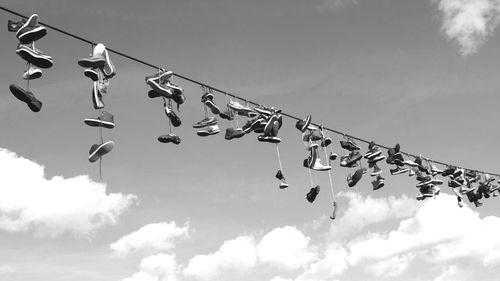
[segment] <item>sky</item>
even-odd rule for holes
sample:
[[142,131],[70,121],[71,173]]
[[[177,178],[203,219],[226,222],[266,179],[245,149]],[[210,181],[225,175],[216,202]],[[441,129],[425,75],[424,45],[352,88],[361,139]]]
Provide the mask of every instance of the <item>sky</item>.
[[[156,70],[111,53],[117,72],[104,96],[105,110],[113,114],[116,128],[103,131],[104,140],[114,140],[115,148],[103,158],[101,180],[98,163],[89,163],[87,154],[92,144],[100,142],[98,130],[84,125],[83,119],[98,116],[91,102],[91,83],[76,62],[90,54],[92,46],[49,29],[47,36],[36,42],[36,48],[53,57],[55,65],[29,84],[32,92],[44,103],[41,111],[35,114],[9,92],[8,84],[26,85],[21,77],[26,65],[15,53],[18,39],[4,27],[0,29],[0,112],[0,280],[49,280],[185,281],[266,280],[271,281],[384,280],[436,281],[495,280],[500,264],[500,208],[492,197],[479,209],[469,204],[460,209],[446,184],[437,198],[416,202],[415,179],[404,175],[390,176],[388,164],[381,165],[387,184],[375,192],[368,173],[355,187],[349,188],[345,179],[352,170],[340,167],[338,160],[332,164],[333,191],[327,173],[312,171],[313,184],[322,186],[318,198],[311,204],[304,199],[311,186],[309,172],[301,166],[307,154],[294,120],[285,117],[279,133],[281,162],[289,188],[280,190],[274,175],[279,167],[275,145],[258,142],[255,133],[228,142],[223,136],[226,128],[236,125],[219,119],[221,134],[200,138],[192,125],[204,117],[200,86],[175,77],[172,81],[183,87],[187,100],[180,108],[181,127],[172,129],[182,140],[180,145],[158,143],[157,137],[170,131],[161,100],[148,98],[144,78]],[[121,1],[3,0],[1,6],[28,16],[37,12],[40,21],[226,91],[303,118],[311,113],[313,122],[390,147],[398,143],[404,151],[451,164],[498,174],[498,109],[500,42],[496,33],[500,18],[499,0],[247,0]],[[339,204],[336,221],[330,220],[332,195]],[[338,142],[343,137],[332,133],[334,152],[344,154]],[[0,10],[0,21],[19,20],[15,16]],[[214,102],[224,108],[228,98],[216,94]],[[240,116],[238,126],[247,121]],[[359,142],[365,152],[368,145]]]

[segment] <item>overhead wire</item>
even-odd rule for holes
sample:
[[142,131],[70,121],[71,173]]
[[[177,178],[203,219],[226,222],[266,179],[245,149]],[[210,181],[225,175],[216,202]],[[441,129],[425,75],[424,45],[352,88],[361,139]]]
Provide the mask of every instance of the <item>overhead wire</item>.
[[[180,74],[173,71],[173,76],[177,77],[184,80],[210,89],[214,91],[243,101],[247,104],[250,104],[254,106],[262,106],[258,103],[245,98],[211,86],[207,84]],[[106,46],[107,51],[125,58],[155,69],[160,69],[162,68],[138,58],[129,55]],[[45,23],[40,21],[39,24],[58,32],[73,38],[96,46],[98,44],[95,42]],[[491,174],[489,175],[500,177],[500,174],[488,172],[462,167],[458,165],[454,165],[441,161],[430,159],[428,160],[432,163],[447,166],[452,166],[483,174]],[[323,129],[339,135],[347,137],[364,143],[369,144],[371,141],[344,133],[329,127],[323,126]],[[0,6],[0,9],[22,18],[28,19],[29,17],[2,6]],[[298,121],[303,119],[281,111],[282,115],[294,120]],[[416,158],[420,156],[406,152],[401,151],[402,154]],[[377,143],[376,145],[384,149],[388,150],[390,147],[382,145]],[[310,123],[314,126],[318,127],[322,124]]]

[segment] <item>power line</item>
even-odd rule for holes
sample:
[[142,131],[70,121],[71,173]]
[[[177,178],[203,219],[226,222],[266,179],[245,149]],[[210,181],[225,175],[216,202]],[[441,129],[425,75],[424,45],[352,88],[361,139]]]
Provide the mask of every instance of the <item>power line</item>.
[[[254,106],[261,106],[261,104],[255,102],[239,96],[214,87],[183,75],[173,72],[174,76],[198,85],[209,88],[216,92],[241,100]],[[56,31],[76,39],[92,45],[97,45],[97,43],[74,34],[60,29],[54,26],[39,21],[39,24]],[[110,52],[136,62],[150,67],[156,69],[162,68],[153,64],[110,48],[106,45],[106,49]],[[371,141],[344,133],[334,129],[326,127],[321,124],[312,123],[314,126],[323,127],[323,129],[337,134],[342,136],[351,138],[355,140],[369,144]],[[495,176],[500,177],[500,174],[492,173],[461,167],[456,165],[451,165],[462,169],[484,174],[489,174]],[[7,12],[28,20],[28,17],[4,7],[0,6],[1,9]],[[445,166],[449,166],[450,164],[440,161],[425,158],[428,162]],[[303,119],[282,111],[281,114],[287,117],[298,121]],[[401,153],[415,158],[420,156],[401,151]],[[376,145],[387,150],[390,148],[386,146],[378,144]]]

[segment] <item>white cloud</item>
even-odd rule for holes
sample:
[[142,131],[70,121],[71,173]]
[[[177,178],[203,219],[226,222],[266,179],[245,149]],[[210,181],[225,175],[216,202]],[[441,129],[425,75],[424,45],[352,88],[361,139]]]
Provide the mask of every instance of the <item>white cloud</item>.
[[314,262],[309,265],[296,279],[296,281],[311,281],[332,280],[332,278],[341,274],[349,267],[346,260],[348,253],[345,248],[340,245],[331,242],[327,242],[325,246],[326,250],[321,254],[321,258]]
[[187,221],[183,227],[178,227],[174,221],[169,223],[165,222],[150,224],[144,226],[138,230],[124,236],[110,245],[110,249],[120,256],[124,256],[130,253],[146,250],[161,251],[170,250],[175,248],[174,240],[181,238],[189,238],[189,224]]
[[129,277],[122,279],[122,281],[174,281],[178,280],[178,268],[175,255],[170,254],[161,253],[142,259],[139,272],[136,273]]
[[331,226],[330,231],[331,238],[339,239],[351,236],[359,232],[368,226],[380,223],[388,220],[406,218],[412,216],[419,207],[418,203],[414,198],[409,198],[405,195],[398,198],[391,196],[387,198],[374,198],[369,196],[365,197],[353,192],[343,192],[339,195],[348,199],[348,206],[343,213],[341,217],[336,220]]
[[295,270],[311,262],[315,257],[315,253],[309,249],[309,244],[310,238],[306,237],[301,231],[294,227],[290,226],[286,226],[281,228],[277,228],[269,232],[263,237],[258,245],[258,254],[261,262],[273,264],[288,270]]
[[415,257],[416,254],[410,253],[403,255],[395,256],[389,259],[379,261],[367,267],[367,271],[374,275],[378,277],[396,277],[402,274],[409,266]]
[[438,4],[438,8],[441,13],[443,20],[442,28],[448,38],[455,40],[459,43],[462,54],[465,55],[476,53],[478,49],[488,38],[492,36],[494,31],[500,22],[500,0],[431,0]]
[[0,229],[11,232],[23,232],[34,231],[37,235],[46,236],[55,236],[68,232],[78,235],[86,235],[91,234],[99,228],[103,226],[116,223],[122,213],[126,210],[135,202],[136,195],[117,193],[106,193],[106,186],[101,183],[94,182],[86,176],[79,176],[67,179],[57,176],[47,180],[44,175],[44,167],[30,160],[20,157],[5,149],[0,149]]
[[319,11],[330,10],[335,10],[343,8],[349,5],[359,5],[359,4],[358,0],[322,0],[319,6],[317,7],[321,10]]
[[185,275],[201,280],[214,280],[220,277],[220,275],[228,271],[242,272],[255,267],[257,263],[257,252],[254,238],[250,236],[241,236],[233,240],[225,241],[221,247],[215,253],[204,255],[197,255],[191,258],[187,266],[184,271]]

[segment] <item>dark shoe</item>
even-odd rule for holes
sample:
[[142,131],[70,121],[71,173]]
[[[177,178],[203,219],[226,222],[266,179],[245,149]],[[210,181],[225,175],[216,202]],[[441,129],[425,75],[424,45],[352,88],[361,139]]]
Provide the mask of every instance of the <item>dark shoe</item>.
[[114,142],[112,141],[108,141],[108,142],[98,145],[100,144],[93,144],[89,152],[89,156],[88,158],[90,162],[94,162],[96,161],[104,155],[108,153],[112,150],[114,146]]
[[336,153],[330,152],[329,160],[332,161],[336,160],[338,156]]
[[42,75],[42,71],[39,69],[31,66],[28,70],[25,71],[22,77],[26,80],[32,80],[40,78]]
[[28,44],[32,42],[36,41],[44,37],[47,33],[47,32],[46,28],[38,25],[38,14],[34,14],[30,16],[30,18],[16,31],[16,36],[20,42],[20,43],[24,44]]
[[324,138],[321,143],[322,148],[323,147],[327,147],[332,143],[332,139],[328,137],[326,138]]
[[180,119],[171,108],[168,105],[164,107],[165,111],[165,113],[169,119],[173,127],[178,127],[181,125],[181,121]]
[[396,175],[404,173],[409,171],[409,168],[408,167],[402,168],[398,166],[394,169],[390,169],[391,176],[392,175]]
[[253,131],[261,125],[264,121],[264,119],[262,118],[255,118],[248,120],[246,124],[242,127],[242,128],[246,135],[247,134]]
[[284,178],[283,174],[281,170],[278,170],[275,176],[278,180],[280,180],[284,179]]
[[379,176],[375,179],[377,180],[372,181],[373,190],[377,190],[381,188],[385,185],[385,179],[383,177]]
[[307,115],[305,119],[297,121],[296,126],[297,129],[304,133],[307,129],[308,127],[311,123],[311,115]]
[[167,87],[166,87],[162,84],[159,83],[159,79],[149,79],[146,81],[146,85],[147,84],[152,88],[156,95],[154,96],[148,94],[150,98],[158,97],[162,96],[166,98],[171,98],[173,97],[173,93],[171,89]]
[[244,136],[245,134],[241,128],[233,129],[235,128],[228,128],[226,129],[225,138],[226,140],[230,140],[236,138],[240,138]]
[[267,136],[261,135],[259,136],[258,137],[258,141],[262,142],[275,143],[280,143],[281,141],[281,139],[277,137],[271,136]]
[[348,155],[348,159],[346,161],[346,166],[349,167],[350,167],[358,161],[361,160],[362,156],[360,152],[358,150],[354,150]]
[[207,117],[205,118],[193,125],[193,128],[202,128],[207,126],[216,125],[218,120],[213,117]]
[[105,111],[102,111],[101,115],[99,117],[95,118],[88,118],[84,120],[84,123],[92,127],[101,127],[101,126],[105,128],[111,129],[115,127],[114,119],[113,115]]
[[97,54],[87,58],[85,58],[78,60],[78,65],[85,68],[103,68],[106,62],[106,61],[105,57],[101,54]]
[[31,47],[27,45],[20,44],[17,49],[16,52],[19,56],[29,63],[41,68],[49,68],[53,66],[53,61],[51,57],[42,53],[41,51],[36,50]]
[[205,100],[204,104],[210,109],[212,113],[216,115],[220,114],[220,108],[210,99],[206,99],[208,100]]
[[313,203],[315,200],[320,191],[320,186],[318,185],[314,186],[316,187],[311,188],[309,192],[307,193],[306,198],[308,202]]
[[16,22],[11,20],[8,20],[8,31],[11,32],[16,32],[25,24],[27,20],[23,18],[19,21]]
[[94,68],[88,68],[84,70],[84,75],[89,78],[94,82],[99,80],[99,76],[97,70]]
[[180,144],[181,140],[180,137],[172,133],[166,135],[162,135],[158,137],[158,141],[162,143],[169,143],[171,142],[177,145]]
[[220,112],[219,115],[222,119],[228,120],[231,121],[229,120],[234,120],[234,114],[228,107],[224,112]]
[[9,88],[12,94],[18,99],[26,103],[30,109],[34,112],[38,112],[41,110],[42,104],[34,95],[31,91],[27,91],[18,86],[14,84],[10,84]]
[[354,141],[352,138],[347,138],[347,140],[341,140],[340,143],[342,148],[350,151],[359,150],[361,149]]
[[355,170],[354,174],[349,174],[347,178],[348,186],[351,187],[355,186],[361,179],[363,174],[366,173],[366,169],[362,168]]

